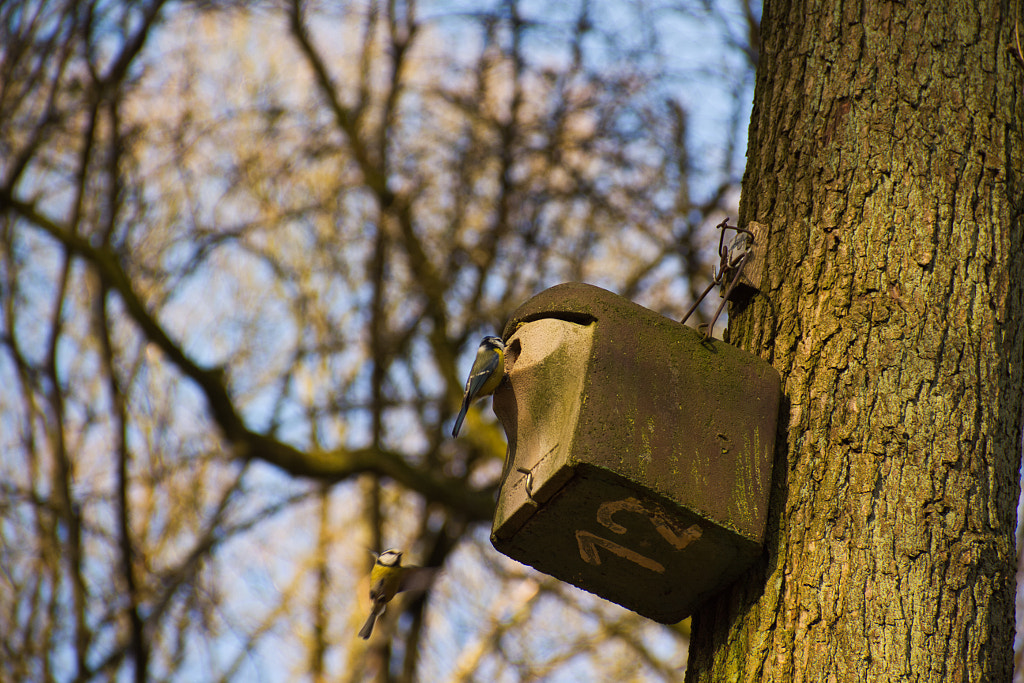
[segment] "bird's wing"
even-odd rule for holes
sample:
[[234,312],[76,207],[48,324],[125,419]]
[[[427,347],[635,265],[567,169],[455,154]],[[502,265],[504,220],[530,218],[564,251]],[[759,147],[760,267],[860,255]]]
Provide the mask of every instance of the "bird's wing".
[[422,591],[427,590],[439,571],[439,567],[408,567],[402,578],[398,590],[399,592],[414,591]]
[[487,356],[483,358],[478,354],[476,361],[473,366],[470,376],[467,381],[467,393],[470,397],[475,396],[497,368],[500,360],[498,353],[494,351],[488,351]]

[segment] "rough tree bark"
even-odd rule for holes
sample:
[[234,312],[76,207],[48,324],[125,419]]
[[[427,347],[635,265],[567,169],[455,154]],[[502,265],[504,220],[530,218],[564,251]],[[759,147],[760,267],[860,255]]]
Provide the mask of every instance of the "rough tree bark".
[[784,375],[784,397],[765,564],[695,616],[687,681],[1007,681],[1011,678],[1014,605],[1014,532],[1021,448],[1024,291],[1024,14],[1020,0],[945,3],[862,0],[769,0],[766,8],[740,220],[770,225],[764,292],[731,316],[732,341],[767,358]]

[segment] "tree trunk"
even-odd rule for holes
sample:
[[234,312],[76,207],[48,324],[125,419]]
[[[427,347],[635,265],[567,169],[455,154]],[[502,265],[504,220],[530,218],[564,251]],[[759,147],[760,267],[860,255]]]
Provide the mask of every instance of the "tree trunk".
[[695,615],[687,681],[1009,681],[1014,630],[1015,520],[1021,447],[1024,328],[1024,166],[1024,19],[1021,0],[948,3],[804,0],[767,1],[740,219],[770,226],[764,290],[731,316],[732,341],[768,359],[782,373],[785,398],[780,421],[766,556],[762,566]]

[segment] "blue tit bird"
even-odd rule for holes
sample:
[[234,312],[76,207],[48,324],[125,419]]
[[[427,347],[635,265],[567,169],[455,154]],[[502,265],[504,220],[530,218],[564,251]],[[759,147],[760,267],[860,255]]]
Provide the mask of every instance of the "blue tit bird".
[[365,640],[371,636],[376,620],[385,610],[386,606],[398,592],[426,590],[438,568],[409,566],[401,566],[402,551],[389,549],[377,556],[370,575],[370,598],[372,605],[370,615],[358,635]]
[[458,435],[469,407],[473,400],[491,394],[498,387],[504,374],[505,344],[501,338],[494,336],[487,336],[479,344],[476,357],[466,383],[463,401],[452,432],[453,438]]

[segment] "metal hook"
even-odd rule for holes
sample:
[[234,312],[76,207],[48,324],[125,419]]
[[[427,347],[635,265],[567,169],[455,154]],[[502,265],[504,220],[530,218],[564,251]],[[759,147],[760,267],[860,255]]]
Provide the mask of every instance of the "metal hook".
[[533,483],[533,477],[532,470],[517,466],[516,471],[526,475],[525,491],[527,496],[530,501],[536,503],[532,493]]
[[[751,255],[756,238],[752,230],[729,225],[729,216],[715,227],[721,230],[718,248],[718,253],[720,260],[718,269],[713,269],[711,282],[694,302],[681,320],[683,324],[696,309],[715,285],[726,287],[723,298],[705,332],[704,341],[711,338],[714,326],[729,299],[730,295],[738,282]],[[727,228],[740,233],[726,246],[724,241]]]

